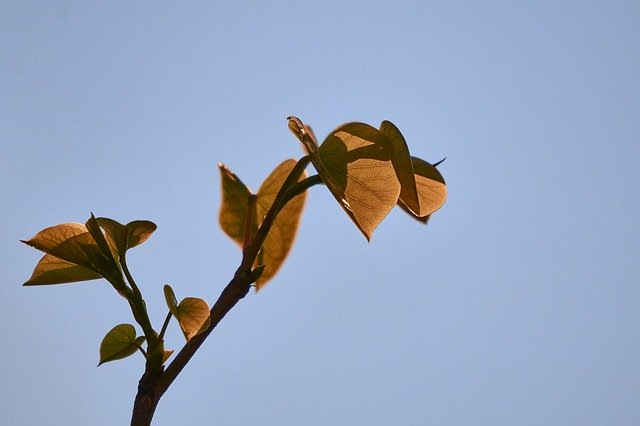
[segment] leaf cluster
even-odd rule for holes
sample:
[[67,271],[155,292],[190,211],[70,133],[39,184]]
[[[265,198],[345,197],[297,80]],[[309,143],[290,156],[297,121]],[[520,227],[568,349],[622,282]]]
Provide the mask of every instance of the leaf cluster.
[[[119,323],[106,334],[100,345],[98,365],[127,357],[138,351],[145,357],[145,371],[141,379],[134,407],[133,422],[143,419],[148,424],[159,399],[216,325],[235,304],[246,295],[252,283],[258,291],[274,277],[285,261],[294,243],[309,188],[315,185],[325,185],[357,228],[369,242],[374,231],[396,205],[423,224],[444,204],[447,194],[446,184],[436,165],[411,155],[401,131],[391,122],[384,120],[378,128],[359,122],[347,123],[335,129],[319,145],[311,128],[295,117],[288,117],[288,127],[302,144],[305,155],[298,160],[290,159],[279,164],[269,175],[255,193],[222,163],[218,164],[221,176],[222,200],[219,215],[219,223],[223,231],[242,248],[242,260],[234,276],[211,309],[205,300],[188,296],[179,302],[172,287],[167,284],[163,289],[168,311],[159,333],[151,324],[143,295],[128,269],[126,255],[128,250],[145,242],[157,228],[153,222],[138,219],[125,225],[108,218],[91,216],[85,223],[65,223],[46,228],[24,243],[45,253],[24,286],[61,284],[104,278],[129,303],[133,317],[143,332],[139,335],[134,324]],[[164,348],[164,337],[171,318],[175,318],[186,340],[185,345],[165,370],[164,365],[174,352]],[[310,163],[317,174],[308,175],[305,170]]]

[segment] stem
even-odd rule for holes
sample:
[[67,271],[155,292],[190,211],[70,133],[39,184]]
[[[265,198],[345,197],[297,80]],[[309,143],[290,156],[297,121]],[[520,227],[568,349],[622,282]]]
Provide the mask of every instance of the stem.
[[248,197],[248,204],[247,213],[245,219],[244,229],[243,248],[243,255],[251,243],[253,237],[254,219],[256,215],[256,195],[250,193]]
[[162,326],[160,333],[158,337],[159,340],[163,340],[164,338],[165,333],[171,318],[172,318],[173,315],[172,315],[171,311],[169,311]]
[[149,352],[152,352],[158,340],[157,334],[151,324],[143,297],[128,268],[125,257],[120,257],[122,269],[133,292],[133,297],[128,298],[132,311],[134,317],[143,330],[149,346]]
[[134,345],[139,349],[146,359],[147,355],[147,352],[138,344],[134,340]]
[[309,156],[302,157],[291,171],[275,198],[260,227],[248,246],[244,249],[241,262],[232,279],[224,289],[210,311],[210,325],[206,330],[190,339],[167,367],[162,374],[149,380],[147,372],[141,378],[138,388],[138,392],[135,398],[131,426],[146,426],[150,425],[159,400],[203,343],[219,323],[234,306],[248,293],[251,286],[251,270],[260,249],[281,208],[306,185],[316,184],[316,181],[306,179],[296,185],[299,179],[310,160]]
[[324,184],[324,182],[319,175],[314,175],[305,179],[290,187],[287,191],[283,200],[282,206],[286,205],[286,203],[296,196],[304,192],[311,187],[318,184]]

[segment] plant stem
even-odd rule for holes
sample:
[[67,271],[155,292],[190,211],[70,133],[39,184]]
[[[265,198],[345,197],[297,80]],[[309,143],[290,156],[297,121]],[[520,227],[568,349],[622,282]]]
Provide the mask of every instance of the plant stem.
[[143,297],[128,268],[125,257],[121,256],[120,258],[122,269],[133,292],[133,297],[129,298],[128,299],[134,317],[143,330],[148,344],[149,353],[151,353],[157,344],[158,338],[157,334],[151,324]]
[[165,333],[171,318],[172,318],[173,315],[172,315],[171,311],[169,311],[162,326],[160,333],[158,337],[159,340],[163,340],[164,338]]
[[211,309],[210,314],[211,319],[209,327],[189,340],[160,376],[150,378],[146,371],[140,380],[136,397],[134,403],[131,426],[149,426],[152,419],[159,400],[203,343],[218,324],[235,305],[249,292],[251,285],[251,270],[260,249],[280,210],[293,196],[289,190],[294,187],[299,188],[296,184],[310,160],[309,156],[302,157],[291,171],[278,193],[258,230],[248,246],[244,249],[241,262],[232,279],[224,289]]

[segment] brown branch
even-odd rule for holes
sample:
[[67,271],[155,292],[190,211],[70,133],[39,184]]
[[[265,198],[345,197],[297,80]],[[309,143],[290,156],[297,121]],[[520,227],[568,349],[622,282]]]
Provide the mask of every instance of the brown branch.
[[132,426],[149,426],[158,403],[160,399],[203,343],[226,314],[249,292],[252,281],[252,268],[259,251],[267,236],[280,210],[288,200],[286,196],[289,188],[298,181],[304,170],[310,161],[309,157],[302,157],[292,170],[276,196],[274,202],[261,224],[249,246],[244,249],[241,263],[232,279],[224,289],[210,311],[211,318],[209,328],[189,340],[164,371],[159,375],[145,371],[139,382],[137,395],[135,399],[131,423]]

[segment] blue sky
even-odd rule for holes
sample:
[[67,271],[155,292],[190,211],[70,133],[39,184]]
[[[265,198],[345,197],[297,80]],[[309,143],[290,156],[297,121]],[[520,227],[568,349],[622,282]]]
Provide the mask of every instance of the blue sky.
[[[640,4],[636,2],[234,2],[3,2],[0,6],[0,180],[2,199],[0,338],[4,345],[0,359],[0,424],[127,425],[143,361],[139,355],[97,368],[99,341],[113,325],[133,321],[126,305],[104,281],[23,289],[40,254],[17,242],[52,224],[86,220],[90,212],[122,221],[150,219],[159,225],[149,242],[131,252],[129,263],[146,297],[152,319],[159,328],[166,312],[161,285],[170,282],[179,297],[198,296],[213,303],[239,263],[240,252],[216,225],[221,190],[216,162],[222,161],[255,190],[277,164],[303,154],[285,119],[292,114],[311,124],[320,138],[346,121],[393,121],[404,133],[413,155],[433,161],[448,157],[440,168],[448,184],[449,200],[425,228],[395,209],[367,243],[324,187],[312,187],[293,252],[277,277],[258,295],[251,293],[225,319],[161,401],[153,424],[286,425],[395,425],[402,424],[493,425],[640,424],[640,206],[638,202],[640,146]],[[174,322],[166,342],[177,350],[183,340]]]

